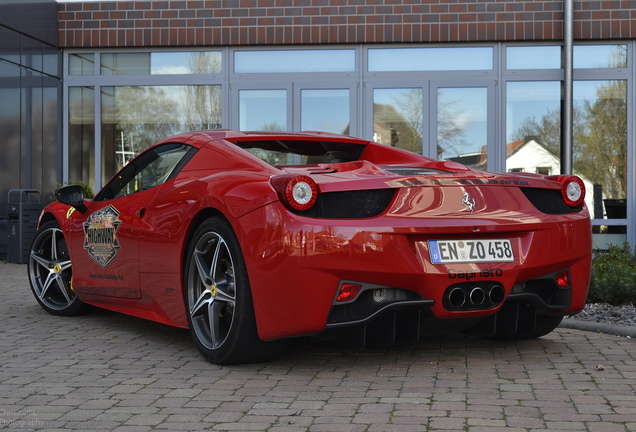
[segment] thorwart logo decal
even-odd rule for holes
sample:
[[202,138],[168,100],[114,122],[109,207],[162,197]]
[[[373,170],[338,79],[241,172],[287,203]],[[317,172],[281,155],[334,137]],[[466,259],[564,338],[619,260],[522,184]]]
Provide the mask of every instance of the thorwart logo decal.
[[121,222],[118,218],[120,213],[111,205],[90,215],[87,220],[83,225],[84,233],[84,249],[87,249],[89,256],[103,268],[106,268],[115,257],[120,246],[117,236],[117,232]]

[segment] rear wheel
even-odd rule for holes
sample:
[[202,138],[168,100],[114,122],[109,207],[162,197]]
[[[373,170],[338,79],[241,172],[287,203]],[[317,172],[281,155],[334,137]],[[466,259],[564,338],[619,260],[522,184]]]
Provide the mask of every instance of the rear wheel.
[[195,344],[206,359],[217,364],[247,363],[267,360],[279,354],[283,348],[283,341],[263,342],[258,336],[250,285],[243,257],[236,237],[229,223],[220,218],[210,218],[198,227],[192,239],[188,252],[184,274],[184,295],[188,321]]
[[71,260],[63,233],[56,221],[50,221],[43,224],[38,230],[33,238],[28,265],[29,280],[33,294],[40,305],[48,312],[54,315],[69,316],[81,314],[88,310],[89,306],[81,302],[73,290],[72,283],[72,271]]

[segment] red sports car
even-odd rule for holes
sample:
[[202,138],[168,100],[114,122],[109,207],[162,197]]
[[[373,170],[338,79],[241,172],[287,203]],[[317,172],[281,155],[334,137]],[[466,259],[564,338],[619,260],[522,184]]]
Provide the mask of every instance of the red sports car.
[[345,338],[349,347],[363,348],[366,343],[416,342],[423,333],[460,331],[482,336],[511,339],[539,337],[553,330],[565,315],[575,314],[584,307],[590,277],[591,255],[591,222],[584,202],[585,188],[579,177],[487,173],[447,161],[440,161],[365,140],[324,133],[244,133],[216,130],[178,135],[152,146],[124,167],[92,200],[84,199],[80,186],[67,186],[57,190],[57,201],[44,209],[32,245],[28,269],[32,291],[43,309],[56,315],[74,315],[96,306],[190,329],[197,347],[209,361],[221,364],[264,360],[280,353],[289,337],[313,335]]

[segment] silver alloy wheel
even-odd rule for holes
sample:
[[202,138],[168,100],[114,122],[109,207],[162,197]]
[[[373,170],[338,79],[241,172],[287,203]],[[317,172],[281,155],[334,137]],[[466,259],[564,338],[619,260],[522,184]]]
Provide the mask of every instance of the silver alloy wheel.
[[228,246],[222,236],[215,232],[207,232],[200,237],[195,245],[190,263],[187,291],[188,307],[193,330],[197,338],[204,347],[210,350],[216,350],[226,341],[234,320],[236,301],[236,286],[234,264],[232,256]]
[[31,248],[29,267],[29,275],[32,288],[42,305],[53,311],[64,311],[77,299],[72,287],[72,273],[71,262],[66,243],[61,230],[56,227],[49,227],[37,233]]

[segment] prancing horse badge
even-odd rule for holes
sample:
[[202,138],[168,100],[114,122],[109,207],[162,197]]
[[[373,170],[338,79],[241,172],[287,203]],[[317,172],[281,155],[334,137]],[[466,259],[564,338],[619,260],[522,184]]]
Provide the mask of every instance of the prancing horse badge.
[[461,202],[467,208],[464,210],[472,212],[473,213],[475,205],[475,200],[471,198],[468,192],[464,192],[463,198]]

